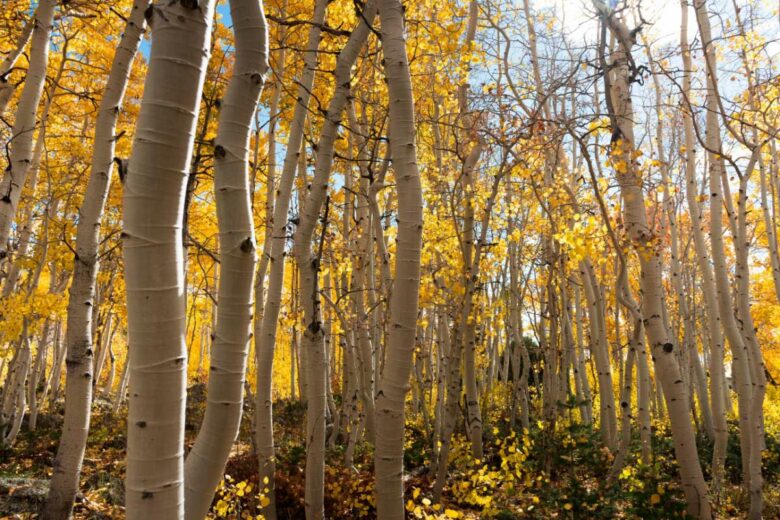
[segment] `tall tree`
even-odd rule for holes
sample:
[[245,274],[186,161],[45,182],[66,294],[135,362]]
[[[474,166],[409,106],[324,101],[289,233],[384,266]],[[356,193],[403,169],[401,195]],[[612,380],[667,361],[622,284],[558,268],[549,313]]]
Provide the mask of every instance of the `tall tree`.
[[66,519],[70,517],[78,486],[90,422],[93,385],[93,325],[92,321],[98,265],[98,250],[100,234],[100,223],[109,189],[116,137],[116,127],[132,66],[145,26],[144,14],[150,0],[134,0],[124,32],[118,44],[99,109],[96,124],[90,176],[79,215],[73,275],[69,296],[66,336],[66,378],[65,420],[52,475],[52,479],[44,512],[45,518]]
[[9,163],[0,183],[0,266],[9,254],[8,241],[12,226],[14,222],[19,201],[32,160],[36,116],[45,83],[49,51],[49,43],[57,0],[41,0],[35,11],[30,49],[29,66],[17,107],[16,116],[11,134],[8,157]]
[[221,104],[219,124],[214,150],[215,162],[214,186],[219,228],[220,268],[216,330],[209,374],[207,406],[199,434],[185,464],[185,518],[196,520],[206,516],[232,447],[238,434],[243,408],[243,394],[249,347],[254,274],[256,259],[255,237],[250,198],[249,153],[251,126],[268,67],[268,30],[261,2],[257,0],[230,0],[230,10],[235,38],[235,61],[232,76]]
[[153,34],[148,73],[124,190],[124,218],[123,241],[126,280],[130,375],[126,492],[126,510],[128,519],[184,518],[184,420],[186,389],[185,304],[181,231],[188,168],[209,52],[214,4],[213,0],[172,2],[165,0],[153,3],[150,24]]
[[420,279],[423,220],[422,190],[417,160],[414,101],[404,27],[404,10],[400,0],[378,0],[385,76],[387,80],[389,100],[389,125],[388,134],[398,202],[396,253],[396,263],[390,303],[389,329],[384,370],[379,380],[376,401],[376,445],[375,468],[378,517],[382,520],[404,519],[403,484],[403,459],[405,418],[404,409],[414,353]]
[[[640,285],[642,293],[641,311],[656,368],[656,373],[662,384],[671,424],[676,456],[679,465],[689,513],[696,518],[707,519],[712,517],[707,485],[704,479],[697,451],[688,396],[682,381],[680,370],[674,349],[679,347],[670,334],[666,317],[661,271],[661,259],[657,250],[660,246],[648,221],[643,190],[635,154],[634,119],[631,90],[631,76],[635,71],[632,49],[636,41],[636,31],[630,31],[617,13],[598,0],[593,0],[602,23],[602,35],[599,52],[604,76],[605,93],[612,131],[611,156],[624,201],[623,212],[627,235],[637,252],[641,269]],[[606,35],[608,29],[617,41],[617,47],[612,53],[609,65],[606,60]]]

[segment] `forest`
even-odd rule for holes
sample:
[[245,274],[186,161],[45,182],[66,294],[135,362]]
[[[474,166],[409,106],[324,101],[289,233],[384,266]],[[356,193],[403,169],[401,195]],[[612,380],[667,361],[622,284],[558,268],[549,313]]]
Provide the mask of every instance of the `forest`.
[[0,0],[0,519],[244,520],[402,519],[780,519],[780,2],[762,0]]

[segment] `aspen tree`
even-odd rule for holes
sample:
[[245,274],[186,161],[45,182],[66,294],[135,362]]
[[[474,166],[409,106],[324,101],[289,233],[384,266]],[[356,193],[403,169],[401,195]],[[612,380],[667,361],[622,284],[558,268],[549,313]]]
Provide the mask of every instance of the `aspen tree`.
[[749,487],[750,477],[751,438],[747,433],[751,423],[750,403],[752,394],[748,349],[745,339],[740,333],[735,314],[735,307],[731,294],[731,285],[729,281],[725,246],[723,238],[723,207],[725,196],[721,182],[723,161],[716,156],[721,149],[721,137],[718,122],[718,109],[717,94],[713,84],[716,74],[712,47],[709,19],[704,2],[696,2],[694,8],[704,48],[705,61],[712,63],[707,65],[706,134],[705,144],[708,152],[710,207],[709,238],[712,249],[712,262],[718,305],[718,317],[731,348],[732,362],[732,371],[735,382],[734,386],[737,393],[740,433],[740,447],[742,455],[742,476],[744,484]]
[[606,333],[606,327],[603,310],[604,306],[599,285],[592,266],[589,260],[585,259],[580,264],[581,277],[585,291],[590,329],[590,349],[594,359],[598,377],[599,407],[600,417],[599,428],[605,444],[613,450],[617,447],[617,422],[612,370],[609,359],[609,354]]
[[321,312],[318,277],[322,258],[322,241],[317,250],[312,245],[315,228],[324,203],[326,216],[322,219],[323,239],[327,222],[328,207],[326,197],[334,155],[334,147],[342,117],[351,89],[351,70],[370,33],[370,27],[376,14],[376,5],[373,0],[369,0],[364,7],[358,26],[351,33],[348,41],[339,54],[334,74],[335,88],[333,96],[327,108],[318,144],[314,174],[294,238],[294,252],[300,271],[299,284],[303,311],[304,329],[302,349],[308,352],[307,416],[307,449],[305,503],[307,519],[324,519],[324,467],[327,370],[325,336]]
[[9,163],[0,183],[0,266],[9,254],[7,247],[10,233],[23,187],[29,171],[33,152],[33,135],[36,125],[36,114],[45,83],[49,49],[49,42],[57,0],[41,0],[35,10],[30,48],[29,67],[17,107],[16,116],[12,130],[8,154]]
[[[627,234],[638,254],[641,268],[642,315],[656,368],[656,373],[662,384],[670,419],[676,457],[680,467],[683,488],[688,502],[688,513],[697,518],[708,519],[712,517],[707,488],[700,465],[690,418],[690,407],[674,352],[675,344],[664,319],[664,298],[661,280],[661,263],[657,240],[648,222],[644,201],[644,196],[634,153],[633,109],[630,89],[633,60],[631,53],[636,37],[617,16],[599,0],[593,0],[602,24],[602,38],[600,46],[600,58],[604,72],[605,93],[613,134],[612,148],[614,164],[618,164],[617,177],[624,200],[623,213]],[[605,48],[607,28],[617,41],[617,48],[612,52],[610,68],[606,68]]]
[[[20,258],[26,257],[32,241],[33,229],[33,209],[44,150],[46,143],[47,124],[52,104],[63,76],[68,59],[71,39],[67,37],[62,44],[62,48],[60,64],[52,79],[51,85],[46,93],[45,100],[39,119],[39,130],[36,139],[26,181],[27,186],[31,193],[31,200],[26,204],[19,223],[22,227],[18,233],[18,245],[14,255]],[[16,289],[22,269],[18,262],[13,262],[10,266],[8,273],[2,288],[2,299],[8,298]]]
[[[713,487],[716,492],[720,489],[724,476],[726,451],[728,435],[724,406],[726,387],[723,367],[724,361],[724,341],[717,297],[708,250],[704,235],[704,223],[698,200],[699,190],[696,178],[696,164],[693,119],[690,104],[682,110],[685,152],[685,180],[688,211],[692,223],[691,227],[697,264],[701,277],[701,283],[709,332],[710,360],[710,390],[713,415],[714,442],[712,463],[713,473]],[[689,6],[686,0],[681,0],[681,33],[680,38],[683,66],[683,96],[690,100],[692,63],[687,31]]]
[[33,30],[36,25],[35,19],[27,21],[17,39],[15,46],[4,59],[0,65],[0,117],[3,117],[6,109],[15,91],[15,86],[9,79],[10,74],[27,45],[30,40]]
[[220,106],[219,125],[214,147],[215,165],[214,185],[219,229],[220,269],[215,340],[211,352],[206,411],[201,428],[185,463],[185,519],[199,520],[206,516],[239,430],[242,415],[244,383],[249,347],[256,248],[250,199],[249,148],[251,125],[268,67],[268,32],[262,4],[259,0],[230,0],[230,10],[235,38],[235,61],[232,75]]
[[[462,126],[466,144],[473,144],[463,162],[463,185],[465,206],[463,228],[463,247],[464,269],[466,276],[466,289],[460,326],[463,330],[464,376],[464,384],[466,392],[466,413],[467,433],[470,440],[473,456],[480,459],[483,455],[482,436],[483,430],[476,375],[476,366],[475,318],[471,312],[478,278],[480,257],[474,251],[474,223],[475,176],[484,145],[476,134],[478,130],[475,114],[469,113],[467,97],[468,93],[468,82],[458,85],[458,96],[459,122]],[[473,0],[469,4],[469,8],[464,45],[464,49],[469,51],[476,35],[478,16],[478,3]],[[475,246],[478,248],[483,244],[479,243]]]
[[[672,285],[676,294],[677,304],[682,323],[683,335],[682,350],[690,360],[688,364],[692,367],[695,380],[691,386],[695,391],[703,420],[705,433],[709,439],[714,441],[715,431],[713,412],[707,391],[704,373],[695,340],[694,322],[686,299],[686,295],[683,285],[682,269],[680,261],[680,241],[675,206],[670,190],[670,168],[666,159],[664,115],[662,109],[661,86],[656,64],[649,45],[645,41],[645,48],[648,58],[654,86],[656,117],[656,147],[663,188],[663,203],[670,241],[670,257]],[[681,23],[687,23],[687,11],[683,16]]]
[[[749,289],[747,285],[748,281],[739,279],[747,275],[747,252],[745,222],[745,203],[747,178],[754,165],[758,148],[754,148],[750,166],[740,176],[739,211],[734,224],[734,208],[729,208],[737,267],[736,272],[737,283],[736,302],[732,299],[722,229],[722,204],[731,205],[731,200],[726,177],[719,123],[719,118],[724,118],[717,85],[717,65],[706,2],[696,1],[694,7],[702,40],[707,71],[706,128],[706,143],[710,173],[709,185],[710,195],[710,238],[715,279],[721,320],[732,351],[733,371],[738,395],[743,482],[750,495],[749,519],[761,518],[763,507],[761,463],[761,452],[763,445],[762,403],[765,386],[764,371],[761,361],[761,355],[756,343],[747,298]],[[725,126],[735,135],[726,121]]]
[[90,422],[93,385],[93,339],[92,320],[98,264],[98,250],[101,218],[110,186],[110,171],[114,155],[116,125],[122,104],[133,61],[144,30],[144,14],[150,0],[136,0],[132,6],[125,29],[115,53],[96,121],[91,170],[83,204],[79,212],[73,278],[69,293],[68,316],[65,339],[67,360],[65,410],[65,420],[52,475],[52,479],[44,513],[46,518],[65,519],[70,517],[77,490]]
[[[751,441],[750,480],[750,504],[749,517],[755,519],[761,518],[763,511],[763,476],[762,471],[763,451],[766,447],[764,435],[764,401],[767,388],[767,371],[757,337],[751,309],[752,304],[750,275],[748,223],[750,210],[748,201],[750,177],[758,163],[761,183],[764,169],[762,149],[767,142],[775,142],[774,138],[769,134],[762,143],[757,127],[752,127],[750,140],[741,131],[737,131],[732,124],[726,123],[726,127],[732,136],[751,151],[748,163],[742,171],[735,167],[739,180],[737,215],[737,232],[734,238],[734,248],[736,255],[736,282],[737,314],[740,331],[747,344],[752,384],[750,437]],[[743,66],[747,76],[748,92],[748,106],[755,111],[760,110],[755,94],[756,90],[752,67],[744,45],[740,51]],[[708,71],[715,76],[712,83],[713,89],[718,97],[718,103],[723,118],[723,104],[718,91],[716,56],[712,54],[706,54]],[[734,4],[737,25],[744,41],[748,41],[746,36],[740,8]],[[728,185],[724,167],[721,171],[721,180],[724,186]],[[774,267],[770,258],[770,265],[774,273]],[[771,245],[772,236],[767,238]],[[772,256],[772,249],[770,245],[770,257]],[[722,161],[722,157],[715,158]]]
[[422,208],[422,192],[416,154],[414,103],[408,57],[406,53],[404,30],[404,12],[400,0],[378,0],[385,76],[387,80],[389,100],[389,141],[398,199],[396,264],[390,306],[388,341],[385,354],[385,366],[379,381],[376,402],[376,436],[375,469],[378,519],[383,520],[402,520],[405,515],[403,497],[404,404],[408,388],[414,349],[420,280],[420,265],[423,221]]
[[209,51],[214,2],[209,0],[181,2],[155,2],[151,11],[152,45],[146,82],[124,189],[124,225],[123,236],[127,300],[127,313],[131,393],[129,405],[126,492],[127,519],[184,518],[184,422],[186,387],[185,304],[181,231],[188,169]]
[[13,445],[20,430],[27,407],[27,394],[25,385],[31,366],[31,345],[29,336],[27,319],[23,323],[23,329],[17,350],[6,380],[3,397],[2,408],[2,414],[0,414],[0,447],[8,447]]
[[[269,121],[266,184],[265,231],[262,254],[259,260],[255,282],[255,304],[254,331],[257,392],[260,388],[261,367],[269,385],[273,372],[268,357],[261,356],[258,340],[260,336],[264,313],[265,289],[265,282],[269,264],[273,233],[274,194],[276,193],[276,150],[277,128],[279,121],[279,105],[282,89],[281,80],[277,79],[274,85],[269,108],[270,117]],[[272,403],[266,400],[261,403],[259,394],[255,394],[255,405],[254,424],[255,430],[254,441],[260,462],[259,480],[267,491],[268,505],[262,509],[266,517],[270,520],[275,519],[275,508],[274,475],[275,471],[274,446],[272,426]],[[285,49],[281,48],[277,60],[279,64],[274,70],[274,75],[281,79],[284,74],[285,64]],[[295,362],[294,356],[291,354],[291,369],[294,375]],[[295,385],[295,378],[291,376],[291,384]],[[265,421],[261,423],[261,416]]]
[[272,223],[272,242],[268,250],[270,269],[268,276],[268,287],[259,326],[255,320],[255,348],[258,356],[256,402],[257,423],[256,438],[259,452],[260,481],[269,488],[269,505],[263,512],[271,520],[275,518],[274,478],[273,417],[272,392],[273,363],[285,268],[285,248],[291,195],[303,139],[304,125],[318,62],[317,56],[327,4],[326,0],[316,0],[303,66],[298,83],[297,97],[289,131],[283,166],[276,193]]
[[357,159],[360,174],[359,191],[360,196],[354,198],[353,205],[357,220],[355,229],[357,236],[352,247],[354,267],[351,274],[350,287],[350,296],[354,309],[356,337],[355,359],[359,368],[358,376],[360,397],[363,405],[363,416],[366,436],[372,444],[375,439],[375,408],[376,374],[379,367],[375,361],[373,353],[376,349],[377,343],[370,330],[371,324],[365,309],[365,300],[364,293],[372,271],[371,266],[372,259],[371,244],[373,237],[378,249],[377,254],[382,260],[381,268],[387,296],[391,283],[386,272],[389,268],[386,258],[386,251],[382,230],[371,226],[379,221],[379,213],[376,197],[377,186],[383,186],[387,163],[384,164],[376,179],[369,186],[369,178],[373,176],[366,166],[372,161],[365,152],[366,142],[357,143],[357,135],[366,135],[366,128],[358,122],[354,103],[349,103],[347,107],[348,120],[351,129],[350,136],[358,150]]

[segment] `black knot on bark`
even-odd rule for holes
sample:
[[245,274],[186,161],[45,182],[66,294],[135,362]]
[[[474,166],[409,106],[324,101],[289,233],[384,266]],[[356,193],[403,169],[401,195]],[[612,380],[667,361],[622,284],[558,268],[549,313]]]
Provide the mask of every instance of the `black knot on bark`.
[[254,243],[251,237],[248,237],[241,243],[240,248],[242,252],[248,253],[254,250],[255,248]]
[[145,428],[147,424],[145,421],[139,421],[135,424],[140,428]]
[[664,352],[669,353],[671,353],[673,350],[673,344],[671,343],[665,343],[663,346],[663,348]]
[[197,9],[199,6],[199,1],[197,0],[180,0],[181,5],[185,8],[188,9]]
[[224,147],[221,145],[216,145],[214,149],[214,154],[215,158],[219,159],[223,159],[226,155],[226,151]]

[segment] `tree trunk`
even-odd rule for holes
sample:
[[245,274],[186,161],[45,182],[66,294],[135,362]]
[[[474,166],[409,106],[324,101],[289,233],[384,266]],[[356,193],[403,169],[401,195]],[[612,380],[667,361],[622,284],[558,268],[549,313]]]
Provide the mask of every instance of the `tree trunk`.
[[[709,333],[710,363],[710,391],[713,414],[714,443],[712,463],[713,473],[713,488],[716,493],[723,483],[728,432],[724,407],[727,389],[725,385],[724,362],[724,347],[721,321],[713,275],[703,231],[705,227],[698,200],[699,192],[698,182],[695,177],[696,167],[695,148],[692,107],[688,102],[682,113],[684,132],[684,142],[686,149],[685,175],[686,197],[694,242],[694,249],[700,274],[706,312],[706,322]],[[683,96],[690,101],[692,63],[687,33],[688,9],[687,0],[682,0],[681,5],[681,47],[683,63]]]
[[127,313],[131,391],[129,406],[126,491],[126,511],[128,520],[184,518],[184,423],[187,367],[186,352],[186,322],[181,231],[188,164],[190,158],[209,52],[214,1],[202,0],[196,3],[155,1],[151,23],[153,38],[147,78],[124,190],[124,226],[123,237],[127,294]]
[[185,519],[198,520],[206,516],[238,433],[242,415],[244,383],[248,359],[256,252],[249,183],[249,146],[252,122],[268,66],[268,45],[267,26],[261,3],[256,0],[230,0],[230,10],[235,38],[236,57],[232,76],[222,103],[214,151],[215,169],[214,185],[219,229],[220,269],[215,340],[211,351],[206,410],[201,428],[185,463]]
[[8,154],[9,164],[0,184],[0,266],[8,254],[7,243],[15,217],[20,196],[31,164],[37,111],[45,83],[49,49],[49,38],[52,30],[54,13],[57,0],[41,0],[35,12],[35,16],[27,75],[17,108],[16,118],[12,129]]
[[368,1],[358,25],[339,54],[335,70],[335,91],[327,109],[319,141],[316,147],[317,153],[314,174],[295,235],[294,252],[300,271],[299,283],[303,309],[304,331],[302,349],[308,352],[307,363],[308,376],[307,417],[307,448],[305,502],[307,520],[318,520],[324,518],[324,473],[326,400],[326,348],[322,320],[318,278],[322,259],[322,241],[319,246],[319,251],[314,251],[312,242],[319,215],[325,202],[325,216],[322,220],[323,238],[327,224],[328,205],[325,201],[334,157],[334,147],[342,117],[350,92],[351,70],[370,33],[370,28],[376,13],[376,3]]
[[70,517],[76,493],[89,429],[93,387],[93,337],[92,322],[98,261],[100,223],[110,184],[110,172],[114,154],[116,126],[132,65],[145,26],[144,13],[150,0],[135,0],[126,27],[116,51],[97,118],[90,175],[83,203],[79,213],[73,279],[70,289],[66,332],[67,366],[66,379],[65,420],[52,475],[52,480],[44,511],[46,518],[65,519]]
[[618,41],[618,49],[613,52],[610,69],[604,68],[605,90],[613,133],[612,157],[624,202],[623,213],[627,234],[638,254],[641,268],[642,314],[658,377],[662,385],[668,409],[677,460],[680,467],[683,488],[688,502],[688,513],[697,518],[708,519],[712,517],[707,488],[700,465],[691,421],[689,404],[674,351],[675,346],[664,317],[664,300],[659,246],[654,233],[648,223],[644,195],[634,154],[634,118],[630,88],[631,49],[635,43],[635,34],[631,33],[622,21],[601,2],[597,0],[593,2],[599,12],[602,22],[601,63],[606,66],[605,47],[607,27]]
[[294,180],[303,141],[304,125],[318,61],[318,51],[327,2],[323,0],[316,0],[306,52],[304,56],[304,67],[301,73],[293,116],[289,130],[284,162],[274,204],[272,242],[267,249],[270,268],[268,279],[268,288],[262,310],[262,319],[255,319],[255,347],[258,358],[257,374],[256,405],[257,420],[256,439],[259,455],[259,481],[268,488],[267,497],[271,502],[261,512],[270,520],[275,520],[275,507],[274,476],[275,471],[273,433],[273,413],[272,392],[273,362],[279,313],[284,282],[286,238],[288,234],[288,214]]
[[384,369],[379,382],[376,403],[377,421],[375,467],[378,519],[383,520],[402,520],[405,516],[403,495],[404,405],[408,387],[414,350],[420,278],[420,259],[423,221],[422,206],[422,192],[417,161],[415,141],[416,129],[410,70],[405,44],[403,10],[400,0],[378,0],[385,74],[388,83],[389,105],[389,145],[392,149],[392,161],[396,179],[398,199],[398,224],[396,270],[390,305],[390,327]]
[[8,54],[0,65],[0,117],[3,117],[8,104],[15,91],[15,85],[9,81],[9,76],[17,61],[22,54],[30,39],[34,28],[36,26],[35,19],[28,20],[18,37],[15,47]]

